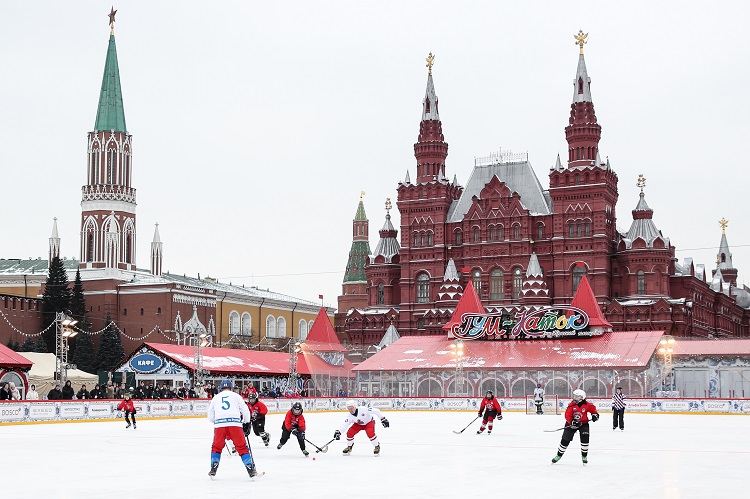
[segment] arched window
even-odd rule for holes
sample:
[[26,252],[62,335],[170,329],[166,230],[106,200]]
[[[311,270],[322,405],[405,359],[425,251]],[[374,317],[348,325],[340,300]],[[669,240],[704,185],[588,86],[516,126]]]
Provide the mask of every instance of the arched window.
[[569,237],[574,237],[575,233],[574,230],[575,230],[575,226],[572,222],[570,223],[569,224]]
[[276,319],[272,315],[268,315],[266,321],[266,336],[267,338],[271,338],[276,337]]
[[232,311],[229,317],[229,335],[236,335],[240,333],[240,316],[238,312]]
[[500,225],[497,229],[497,240],[503,240],[503,227],[501,226]]
[[475,289],[478,295],[481,297],[481,271],[479,270],[476,270],[472,271],[472,282]]
[[250,314],[246,312],[243,312],[241,320],[241,335],[247,337],[251,336],[251,322],[252,320]]
[[539,224],[537,229],[538,229],[537,239],[542,239],[544,234],[544,226],[541,224]]
[[487,238],[489,242],[490,241],[494,240],[495,234],[495,230],[494,226],[492,226],[488,228],[488,234]]
[[576,174],[574,178],[574,181],[575,185],[579,185],[580,183],[580,175],[578,174]]
[[455,244],[457,245],[461,245],[462,243],[462,232],[461,230],[457,230],[455,234]]
[[522,284],[522,273],[520,268],[516,268],[513,272],[513,299],[515,300],[519,298],[520,296]]
[[132,235],[128,233],[125,238],[125,263],[131,263],[132,240]]
[[584,93],[583,86],[583,81],[581,77],[579,77],[578,82],[578,92],[579,94],[583,94]]
[[94,232],[89,232],[87,237],[86,260],[88,262],[93,262],[94,258]]
[[504,278],[503,271],[499,269],[496,269],[491,272],[490,277],[490,299],[504,299],[504,284],[503,280]]
[[383,282],[378,284],[377,293],[377,301],[378,305],[383,305],[384,303],[384,286]]
[[519,225],[516,225],[513,227],[514,239],[520,239],[520,227]]
[[426,246],[427,241],[426,237],[426,233],[423,232],[421,235],[421,246]]
[[286,322],[284,318],[282,317],[278,317],[277,322],[277,337],[281,338],[286,337]]
[[476,228],[476,226],[473,230],[473,241],[476,242],[480,242],[480,233],[479,228]]
[[585,225],[585,234],[586,236],[590,236],[591,232],[591,224],[590,222],[586,222]]
[[419,245],[419,234],[416,232],[414,232],[413,237],[413,245],[414,247],[418,247]]
[[299,336],[300,341],[305,341],[308,333],[308,327],[307,322],[303,319],[301,319],[298,324]]
[[637,272],[637,294],[645,294],[646,292],[645,273],[642,269]]
[[426,303],[429,301],[430,293],[430,279],[427,273],[420,273],[417,277],[417,303]]
[[427,244],[428,246],[432,246],[433,244],[433,234],[432,232],[428,232],[427,235]]
[[420,188],[419,191],[419,199],[423,199],[424,197],[424,189]]
[[586,273],[586,268],[582,266],[578,266],[573,269],[572,278],[572,285],[573,283],[572,292],[575,294],[582,278]]

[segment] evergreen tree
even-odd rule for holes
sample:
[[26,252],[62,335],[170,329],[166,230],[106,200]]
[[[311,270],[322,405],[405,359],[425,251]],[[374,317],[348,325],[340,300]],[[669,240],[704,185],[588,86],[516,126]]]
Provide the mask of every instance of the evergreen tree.
[[36,343],[33,337],[28,336],[22,345],[21,344],[20,351],[23,352],[34,352],[36,348]]
[[65,311],[69,308],[72,294],[68,287],[69,281],[62,261],[59,257],[55,257],[50,261],[48,274],[43,295],[43,324],[45,329],[49,328],[43,335],[46,345],[46,352],[55,352],[55,348],[56,328],[54,324],[57,313]]
[[19,352],[21,347],[21,345],[17,342],[19,341],[14,341],[13,346],[11,347],[15,352]]
[[12,349],[13,347],[13,340],[12,336],[10,336],[8,341],[6,345],[7,347]]
[[98,371],[111,371],[119,367],[124,357],[124,351],[120,337],[119,329],[112,321],[108,311],[106,318],[106,326],[101,335],[98,359]]
[[94,345],[92,336],[86,332],[82,332],[77,335],[76,339],[77,341],[75,353],[73,359],[73,363],[77,365],[77,368],[89,373],[96,373],[98,368]]
[[47,343],[43,335],[40,335],[35,343],[34,349],[33,352],[42,353],[48,353],[48,350]]
[[[70,316],[77,321],[76,327],[81,333],[86,332],[90,332],[90,325],[88,321],[84,291],[80,274],[80,270],[77,269],[76,275],[71,293],[70,308]],[[77,349],[82,337],[87,335],[81,334],[77,334],[69,343],[70,350],[69,355],[71,359],[77,359],[74,361],[78,364],[77,356]],[[86,357],[93,359],[94,354],[93,349],[93,342],[89,337],[89,343],[91,347],[90,352],[87,352],[84,358],[84,363],[88,364],[91,362]]]

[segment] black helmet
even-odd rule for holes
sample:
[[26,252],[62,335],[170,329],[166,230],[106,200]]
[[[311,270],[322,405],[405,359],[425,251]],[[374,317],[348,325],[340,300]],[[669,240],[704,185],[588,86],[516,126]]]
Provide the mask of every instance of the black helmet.
[[257,399],[257,393],[253,391],[250,391],[248,395],[248,399],[253,400]]
[[300,402],[296,402],[292,405],[291,409],[293,413],[293,414],[298,415],[302,414],[303,410],[302,404]]
[[486,395],[486,397],[491,399],[492,398],[494,397],[494,394],[492,390],[487,390]]

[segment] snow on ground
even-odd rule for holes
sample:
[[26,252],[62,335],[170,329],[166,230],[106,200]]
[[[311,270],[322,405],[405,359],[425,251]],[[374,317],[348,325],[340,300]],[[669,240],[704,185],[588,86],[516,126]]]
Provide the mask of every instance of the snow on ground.
[[[207,476],[213,427],[205,419],[140,420],[137,430],[126,429],[123,420],[102,422],[12,425],[0,426],[1,497],[50,498],[205,498],[254,497],[267,499],[349,497],[361,494],[384,499],[390,497],[428,498],[493,496],[556,497],[579,492],[590,498],[695,498],[744,496],[750,467],[750,420],[747,416],[638,414],[625,412],[626,430],[613,431],[609,412],[593,424],[588,466],[582,466],[577,436],[560,463],[551,465],[562,432],[543,432],[563,426],[562,416],[506,413],[491,435],[477,435],[479,420],[461,435],[454,435],[477,415],[469,412],[387,412],[391,428],[376,427],[383,451],[377,458],[363,432],[356,436],[353,456],[342,457],[343,441],[331,443],[328,453],[303,456],[294,439],[277,451],[283,414],[269,414],[266,427],[271,433],[271,446],[265,448],[257,436],[250,439],[258,468],[267,474],[250,481],[239,458],[224,454],[215,481]],[[344,412],[305,413],[308,427],[307,438],[322,447],[340,425]]]

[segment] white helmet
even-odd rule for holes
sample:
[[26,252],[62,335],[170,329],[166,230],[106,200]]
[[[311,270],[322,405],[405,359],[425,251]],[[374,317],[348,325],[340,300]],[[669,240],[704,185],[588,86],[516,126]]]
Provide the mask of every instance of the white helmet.
[[351,399],[346,401],[346,407],[357,407],[357,403],[353,400],[352,401]]
[[578,389],[577,389],[573,391],[573,397],[574,399],[583,400],[586,398],[586,394],[584,390]]

